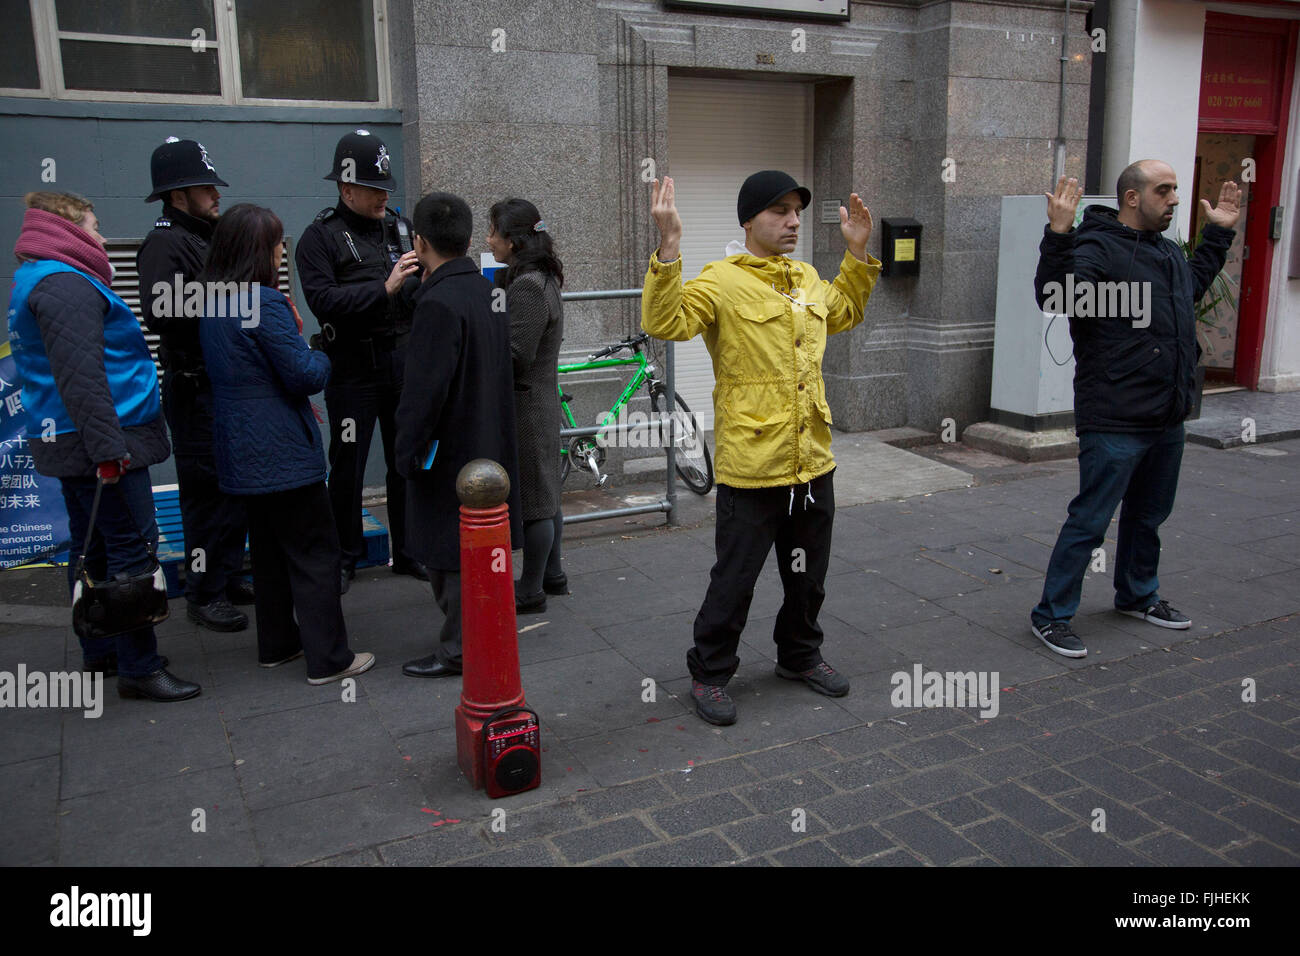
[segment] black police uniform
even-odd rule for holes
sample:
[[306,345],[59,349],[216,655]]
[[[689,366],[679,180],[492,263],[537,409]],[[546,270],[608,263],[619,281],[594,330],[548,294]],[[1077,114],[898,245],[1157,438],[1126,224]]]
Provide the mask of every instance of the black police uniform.
[[[361,499],[366,463],[376,421],[380,427],[386,470],[387,503],[394,570],[408,570],[413,564],[405,553],[406,487],[394,461],[395,415],[402,387],[404,354],[418,278],[408,277],[396,296],[389,296],[384,283],[401,255],[410,249],[410,222],[387,210],[383,221],[356,215],[342,202],[321,211],[296,244],[296,262],[305,299],[322,326],[321,343],[334,365],[325,396],[330,426],[329,493],[340,540],[343,569],[350,575],[365,552],[361,519]],[[343,440],[347,421],[353,422],[352,440]],[[406,239],[398,232],[404,226]]]
[[[176,313],[184,300],[176,301],[175,284],[196,280],[204,264],[213,225],[167,204],[137,253],[141,310],[148,328],[161,336],[160,359],[163,365],[162,404],[171,433],[179,487],[179,501],[187,553],[185,587],[191,618],[220,630],[238,630],[247,626],[247,617],[226,604],[227,595],[242,583],[234,579],[242,569],[247,520],[241,499],[219,491],[212,442],[212,394],[199,341],[198,317],[155,315],[155,311]],[[160,169],[156,152],[154,171],[155,195],[190,184],[226,184],[215,176],[184,176],[178,167]],[[159,282],[168,286],[169,308],[155,309],[154,289]],[[203,548],[202,570],[196,570],[195,548]],[[175,147],[181,149],[190,141],[181,141]]]

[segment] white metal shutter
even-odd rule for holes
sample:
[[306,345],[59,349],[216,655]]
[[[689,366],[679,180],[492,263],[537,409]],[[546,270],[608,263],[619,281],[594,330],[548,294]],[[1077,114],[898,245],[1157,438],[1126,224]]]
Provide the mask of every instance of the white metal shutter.
[[[717,79],[669,75],[668,92],[669,175],[675,180],[677,206],[683,221],[683,280],[694,279],[708,262],[723,258],[728,241],[744,239],[744,232],[737,223],[736,200],[743,181],[754,172],[765,169],[785,170],[803,185],[811,183],[811,86],[805,83]],[[713,368],[701,337],[676,346],[676,387],[706,429],[713,429]],[[807,230],[809,212],[804,214],[804,224],[793,258],[810,259]]]
[[[161,378],[162,369],[158,355],[159,335],[149,331],[143,320],[139,292],[139,280],[137,268],[137,253],[144,240],[139,238],[105,239],[106,249],[113,272],[111,289],[127,303],[140,325]],[[291,295],[291,280],[289,265],[292,260],[292,238],[285,236],[286,246],[277,278],[279,290],[287,296]]]

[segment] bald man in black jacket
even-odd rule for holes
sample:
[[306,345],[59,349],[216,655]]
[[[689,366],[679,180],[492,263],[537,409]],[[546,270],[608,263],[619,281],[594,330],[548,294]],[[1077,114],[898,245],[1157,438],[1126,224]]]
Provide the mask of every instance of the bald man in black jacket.
[[1118,210],[1090,205],[1077,229],[1072,226],[1082,190],[1075,179],[1060,178],[1055,194],[1048,194],[1048,214],[1035,281],[1036,300],[1044,311],[1068,314],[1076,361],[1074,417],[1079,440],[1080,492],[1071,502],[1047,569],[1041,601],[1031,612],[1031,632],[1056,654],[1081,659],[1088,651],[1070,623],[1079,606],[1083,579],[1095,548],[1101,545],[1116,508],[1122,501],[1114,565],[1115,609],[1122,614],[1168,629],[1189,629],[1191,621],[1158,594],[1159,528],[1173,510],[1185,438],[1183,423],[1190,412],[1200,347],[1195,338],[1195,306],[1223,267],[1239,214],[1240,189],[1231,181],[1223,183],[1217,207],[1200,200],[1204,231],[1191,261],[1163,232],[1171,225],[1179,201],[1176,172],[1167,163],[1145,159],[1129,165],[1117,179]]

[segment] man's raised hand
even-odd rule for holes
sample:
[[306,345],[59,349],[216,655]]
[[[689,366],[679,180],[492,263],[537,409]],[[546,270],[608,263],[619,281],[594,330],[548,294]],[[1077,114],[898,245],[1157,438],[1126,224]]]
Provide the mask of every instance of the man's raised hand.
[[1200,202],[1203,218],[1214,224],[1227,229],[1234,229],[1240,214],[1241,189],[1234,181],[1227,181],[1222,185],[1217,206],[1212,208],[1209,202],[1203,198]]
[[1055,193],[1045,193],[1048,203],[1048,218],[1051,231],[1058,233],[1067,233],[1072,229],[1078,204],[1083,193],[1083,189],[1075,178],[1067,179],[1062,175],[1058,181]]
[[682,222],[675,204],[675,188],[672,178],[666,176],[661,183],[657,177],[652,183],[651,213],[661,237],[658,252],[658,260],[671,262],[678,257],[680,240],[683,232]]
[[861,261],[867,261],[866,246],[873,229],[873,222],[870,212],[857,193],[851,193],[848,208],[841,206],[839,210],[842,235],[851,254]]

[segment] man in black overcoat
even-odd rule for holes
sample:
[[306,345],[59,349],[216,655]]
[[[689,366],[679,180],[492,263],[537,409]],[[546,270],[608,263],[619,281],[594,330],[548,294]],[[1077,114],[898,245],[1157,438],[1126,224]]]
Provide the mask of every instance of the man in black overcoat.
[[[418,290],[406,362],[406,377],[397,414],[396,456],[399,470],[407,480],[407,551],[428,569],[436,602],[446,616],[434,654],[403,664],[403,674],[415,677],[441,677],[462,673],[459,501],[454,483],[461,468],[472,459],[488,458],[503,466],[510,478],[509,505],[512,543],[522,542],[509,319],[502,296],[494,298],[492,286],[466,255],[472,233],[472,213],[463,199],[450,193],[432,193],[420,201],[414,212],[415,249],[426,277]],[[429,462],[432,442],[438,445]]]

